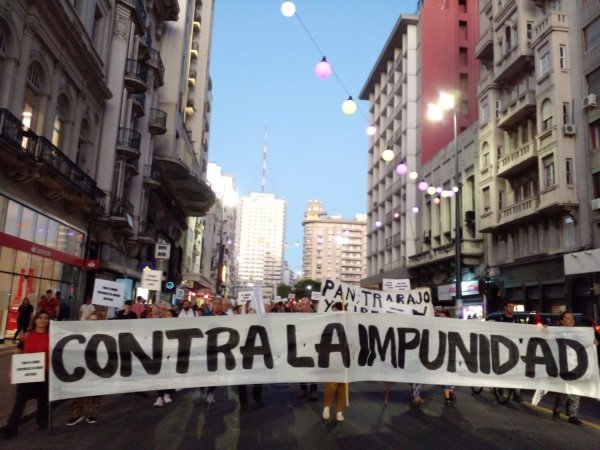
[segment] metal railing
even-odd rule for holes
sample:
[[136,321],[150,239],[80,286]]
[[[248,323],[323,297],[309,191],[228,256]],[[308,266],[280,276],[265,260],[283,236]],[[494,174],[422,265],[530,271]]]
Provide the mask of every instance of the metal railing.
[[148,82],[147,81],[147,77],[148,69],[147,65],[143,62],[133,59],[127,59],[126,64],[125,72],[127,76],[137,79],[144,83]]
[[17,153],[26,155],[35,161],[41,162],[56,175],[75,188],[103,206],[106,195],[102,190],[98,188],[94,180],[47,139],[34,133],[6,109],[0,109],[0,142],[6,144],[5,148]]
[[117,146],[128,147],[137,150],[139,153],[140,147],[141,134],[135,130],[126,128],[119,128],[117,140]]
[[159,51],[151,47],[149,50],[150,58],[148,63],[157,70],[158,76],[161,84],[164,80],[164,74],[165,68]]
[[143,176],[145,180],[151,180],[160,181],[161,174],[160,170],[159,170],[155,168],[150,164],[146,164],[144,167],[144,172]]
[[167,115],[168,114],[164,111],[159,109],[153,108],[150,110],[150,114],[149,123],[155,126],[158,126],[166,129]]
[[119,198],[113,197],[111,200],[111,215],[118,217],[124,217],[127,215],[133,217],[133,213],[134,209],[133,204],[128,200],[123,198]]

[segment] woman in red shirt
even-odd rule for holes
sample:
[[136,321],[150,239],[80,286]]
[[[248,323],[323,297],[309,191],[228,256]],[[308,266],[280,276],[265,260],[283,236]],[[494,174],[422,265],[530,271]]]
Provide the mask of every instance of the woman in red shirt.
[[48,429],[48,374],[49,352],[49,324],[50,318],[47,312],[43,311],[38,311],[33,318],[32,326],[29,332],[22,336],[20,343],[17,345],[19,353],[33,353],[44,352],[46,357],[46,373],[45,380],[41,382],[25,383],[17,384],[17,393],[11,414],[3,433],[2,438],[9,439],[17,435],[20,421],[26,404],[29,399],[37,399],[37,419],[38,429]]

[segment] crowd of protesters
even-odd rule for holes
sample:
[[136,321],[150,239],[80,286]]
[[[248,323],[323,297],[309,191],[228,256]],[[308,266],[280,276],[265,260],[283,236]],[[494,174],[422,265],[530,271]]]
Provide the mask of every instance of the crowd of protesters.
[[[165,318],[189,318],[207,316],[224,316],[234,314],[252,314],[256,312],[251,302],[232,305],[229,299],[215,296],[209,304],[196,304],[186,299],[176,306],[165,301],[149,302],[139,295],[135,300],[125,300],[123,308],[111,317],[117,320]],[[35,314],[29,298],[24,298],[18,310],[17,327],[14,342],[19,338],[18,353],[44,352],[46,356],[46,373],[48,369],[49,337],[49,324],[51,320],[65,320],[70,314],[65,308],[59,291],[48,290],[40,299]],[[48,376],[43,382],[17,384],[17,393],[11,414],[2,434],[2,439],[8,439],[17,435],[21,418],[25,405],[29,399],[37,399],[37,423],[39,429],[48,429]],[[69,406],[69,417],[65,425],[72,426],[85,420],[89,424],[97,423],[101,400],[100,395],[71,399]],[[326,383],[322,419],[330,419],[332,401],[336,399],[336,421],[344,421],[343,410],[348,401],[348,385],[344,383]],[[293,298],[263,304],[266,313],[307,313],[316,312],[318,303],[306,297],[297,300]],[[582,423],[577,417],[579,396],[556,394],[553,410],[553,419],[559,419],[559,408],[565,404],[569,423],[578,425]],[[107,308],[93,306],[91,297],[86,297],[78,312],[78,320],[103,320],[108,318]],[[296,397],[312,401],[319,401],[317,383],[301,383]],[[176,390],[161,390],[156,393],[155,407],[162,407],[172,402]],[[215,404],[215,387],[204,387],[197,391],[207,404]],[[248,398],[247,385],[237,386],[241,411],[248,409]],[[514,322],[514,302],[507,301],[500,322]],[[418,408],[425,400],[420,396],[421,384],[412,384],[412,404]],[[443,386],[444,401],[447,406],[452,405],[456,399],[453,386]],[[252,396],[258,409],[262,406],[262,384],[252,385]],[[561,326],[573,326],[573,313],[566,312],[561,315]],[[343,304],[337,303],[333,307],[334,312],[343,312]],[[436,317],[449,317],[448,311],[436,311]],[[521,402],[518,389],[512,399]]]

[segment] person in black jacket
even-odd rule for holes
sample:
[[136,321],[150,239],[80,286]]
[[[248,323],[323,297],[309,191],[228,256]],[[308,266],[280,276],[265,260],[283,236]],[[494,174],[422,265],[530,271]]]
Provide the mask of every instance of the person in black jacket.
[[25,297],[22,302],[18,309],[17,326],[17,330],[14,335],[13,342],[16,342],[19,333],[23,332],[27,330],[31,321],[31,317],[33,313],[33,308],[28,297]]

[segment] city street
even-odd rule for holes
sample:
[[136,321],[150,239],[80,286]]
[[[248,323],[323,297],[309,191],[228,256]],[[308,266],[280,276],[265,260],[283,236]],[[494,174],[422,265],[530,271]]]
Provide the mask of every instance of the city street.
[[[72,427],[66,427],[68,401],[58,404],[53,411],[54,427],[51,432],[36,430],[35,420],[28,419],[21,428],[20,435],[9,441],[0,441],[0,448],[19,449],[119,449],[132,448],[155,449],[331,449],[403,448],[407,449],[454,448],[506,449],[510,448],[553,449],[575,448],[580,449],[597,449],[600,441],[600,424],[597,400],[582,400],[581,417],[586,424],[578,427],[563,421],[553,423],[548,405],[552,397],[548,396],[540,407],[534,407],[527,403],[499,405],[489,390],[476,397],[468,388],[458,388],[456,405],[444,406],[440,387],[424,386],[422,393],[427,402],[420,408],[410,406],[408,384],[391,385],[389,403],[385,404],[385,383],[357,383],[350,386],[350,406],[344,413],[346,421],[337,423],[334,418],[326,422],[321,419],[322,406],[321,385],[319,402],[297,399],[297,385],[266,385],[263,392],[264,406],[258,410],[251,401],[248,410],[241,412],[234,388],[217,388],[215,405],[207,405],[194,390],[177,391],[173,402],[161,408],[153,407],[154,393],[107,396],[103,398],[97,424],[88,424],[84,421]],[[523,392],[525,400],[531,399],[531,392]]]

